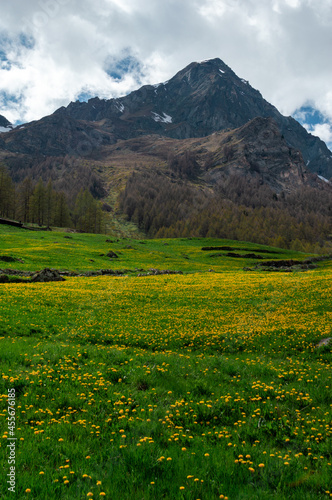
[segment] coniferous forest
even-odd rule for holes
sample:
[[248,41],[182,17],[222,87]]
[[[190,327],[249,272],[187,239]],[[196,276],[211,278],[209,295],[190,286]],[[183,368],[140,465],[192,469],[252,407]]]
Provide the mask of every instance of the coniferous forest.
[[169,237],[208,237],[227,238],[264,244],[301,251],[329,252],[332,248],[330,242],[332,235],[332,191],[328,188],[319,190],[308,187],[303,187],[291,193],[282,192],[277,194],[267,185],[261,185],[257,179],[233,175],[215,185],[213,190],[202,190],[199,185],[189,184],[180,179],[175,180],[160,173],[136,172],[129,178],[125,189],[120,196],[120,208],[123,213],[150,237],[164,238]]
[[99,201],[94,198],[89,190],[81,188],[74,198],[69,198],[65,191],[54,190],[51,179],[46,183],[40,178],[37,182],[27,175],[21,183],[14,183],[5,165],[0,165],[0,216],[6,218],[19,221],[25,224],[29,223],[36,224],[40,226],[53,227],[70,227],[81,232],[98,233],[105,232],[105,226],[104,215]]

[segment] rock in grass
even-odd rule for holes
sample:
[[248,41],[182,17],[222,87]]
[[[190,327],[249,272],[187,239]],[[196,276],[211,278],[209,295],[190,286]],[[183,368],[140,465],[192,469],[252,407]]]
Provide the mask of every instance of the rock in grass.
[[107,255],[107,257],[112,258],[118,258],[118,255],[114,252],[111,250]]
[[31,278],[31,282],[41,282],[60,281],[65,281],[65,280],[60,274],[57,270],[53,269],[45,268],[45,269],[34,274]]

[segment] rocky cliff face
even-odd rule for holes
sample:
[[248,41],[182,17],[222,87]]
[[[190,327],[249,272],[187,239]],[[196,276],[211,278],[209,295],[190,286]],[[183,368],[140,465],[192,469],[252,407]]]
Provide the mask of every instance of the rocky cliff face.
[[300,152],[288,146],[275,121],[271,118],[263,118],[259,117],[252,120],[245,125],[225,135],[217,151],[217,157],[213,160],[216,165],[211,167],[205,175],[205,180],[215,182],[232,174],[249,176],[257,178],[263,184],[267,184],[277,193],[281,191],[290,192],[302,186],[314,186],[317,182],[317,176],[308,170]]

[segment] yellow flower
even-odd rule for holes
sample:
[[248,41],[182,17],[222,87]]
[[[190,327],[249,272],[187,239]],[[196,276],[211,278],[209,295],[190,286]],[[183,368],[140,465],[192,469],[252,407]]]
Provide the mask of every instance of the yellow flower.
[[184,490],[185,488],[186,487],[182,486],[181,485],[180,490]]
[[42,470],[39,474],[39,475],[43,475],[44,473]]
[[31,491],[32,490],[28,488],[24,491],[27,493],[30,493]]
[[104,496],[107,494],[104,492],[100,492],[99,496],[100,494],[100,496]]
[[209,456],[209,453],[205,453],[204,456]]
[[266,467],[264,466],[266,465],[262,463],[258,465],[260,468]]

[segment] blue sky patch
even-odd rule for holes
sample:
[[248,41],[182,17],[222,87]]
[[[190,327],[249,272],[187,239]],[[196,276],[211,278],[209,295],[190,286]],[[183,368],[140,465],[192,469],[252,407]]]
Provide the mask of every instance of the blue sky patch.
[[328,122],[324,116],[320,111],[309,105],[305,105],[295,111],[294,115],[294,118],[302,124],[312,125],[312,126],[323,123],[327,123]]
[[307,129],[307,131],[311,133],[316,136],[320,136],[330,150],[332,150],[332,121],[328,118],[321,112],[309,104],[307,104],[296,110],[293,116],[299,123]]
[[117,60],[111,59],[106,60],[105,69],[106,73],[114,79],[119,81],[122,80],[125,75],[129,73],[136,73],[141,74],[141,64],[133,55],[129,55]]
[[96,97],[96,93],[93,93],[89,91],[83,91],[77,96],[77,100],[81,102],[86,102],[90,99]]

